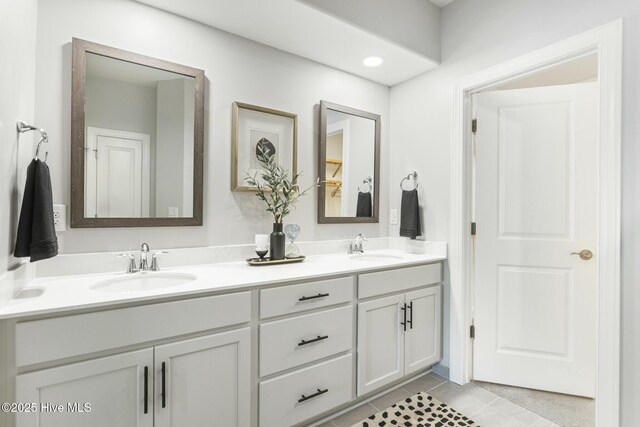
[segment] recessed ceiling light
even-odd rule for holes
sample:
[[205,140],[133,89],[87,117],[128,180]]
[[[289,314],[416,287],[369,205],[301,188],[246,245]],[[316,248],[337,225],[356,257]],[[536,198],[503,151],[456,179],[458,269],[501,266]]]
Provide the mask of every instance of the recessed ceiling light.
[[381,57],[377,56],[371,56],[364,59],[363,62],[364,65],[370,67],[375,67],[380,65],[383,63],[383,59]]

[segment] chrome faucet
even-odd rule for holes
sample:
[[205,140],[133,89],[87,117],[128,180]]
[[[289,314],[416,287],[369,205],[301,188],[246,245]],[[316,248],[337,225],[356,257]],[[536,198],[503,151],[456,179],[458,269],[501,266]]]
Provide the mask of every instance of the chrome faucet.
[[149,247],[147,243],[142,243],[141,247],[140,256],[139,270],[142,271],[147,271],[149,270],[148,263],[148,259]]
[[348,250],[348,254],[359,253],[364,253],[363,246],[363,241],[367,241],[367,239],[363,234],[359,233],[356,237],[355,240],[350,242],[349,245]]
[[127,270],[127,273],[133,273],[141,271],[159,271],[160,269],[157,259],[158,255],[170,253],[167,251],[159,251],[152,254],[152,259],[151,264],[149,267],[148,258],[150,252],[149,246],[146,242],[141,245],[140,256],[140,260],[137,268],[136,265],[135,256],[127,253],[122,253],[115,256],[120,257],[129,257],[129,262]]

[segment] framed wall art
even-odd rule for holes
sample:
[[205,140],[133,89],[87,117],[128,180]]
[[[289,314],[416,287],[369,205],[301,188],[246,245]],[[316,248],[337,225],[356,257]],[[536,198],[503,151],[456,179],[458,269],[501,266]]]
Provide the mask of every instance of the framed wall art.
[[294,175],[297,171],[297,115],[295,114],[259,106],[234,101],[232,119],[232,144],[231,191],[256,191],[256,187],[250,186],[246,181],[247,174],[253,176],[260,171],[261,167],[257,158],[257,154],[262,149],[266,150],[276,156],[276,161]]

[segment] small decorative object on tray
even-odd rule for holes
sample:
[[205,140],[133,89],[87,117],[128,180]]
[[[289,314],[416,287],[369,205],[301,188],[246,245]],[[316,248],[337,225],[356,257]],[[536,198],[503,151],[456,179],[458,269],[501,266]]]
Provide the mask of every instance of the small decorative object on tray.
[[264,258],[250,258],[246,260],[249,265],[254,266],[276,265],[281,264],[298,263],[304,261],[306,257],[301,255],[301,256],[289,258],[280,259],[276,260],[272,260],[268,257]]

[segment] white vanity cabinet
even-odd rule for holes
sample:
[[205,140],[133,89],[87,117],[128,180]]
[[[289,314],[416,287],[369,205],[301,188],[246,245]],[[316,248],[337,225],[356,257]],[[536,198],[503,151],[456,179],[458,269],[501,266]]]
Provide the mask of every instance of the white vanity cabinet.
[[[395,294],[358,302],[358,396],[366,394],[403,377],[438,362],[441,357],[441,293],[440,280],[441,268],[440,264],[429,265],[362,275],[359,279],[359,296],[371,297],[396,292]],[[415,288],[419,287],[409,292],[396,293],[408,288]]]
[[[37,404],[36,412],[18,413],[16,417],[17,427],[84,427],[88,425],[95,427],[153,427],[153,380],[151,376],[153,368],[153,348],[135,351],[20,375],[16,379],[16,402]],[[90,404],[88,408],[83,405]]]
[[[94,427],[173,427],[209,425],[213,416],[222,425],[232,427],[249,426],[250,388],[250,329],[244,329],[189,339],[145,349],[34,372],[16,376],[16,396],[18,402],[35,402],[40,409],[38,414],[22,414],[18,416],[18,427],[69,427],[90,425]],[[43,404],[63,405],[62,411],[42,411]]]
[[371,269],[311,280],[255,286],[217,294],[149,303],[137,303],[70,314],[42,315],[0,321],[0,341],[16,350],[0,374],[0,380],[16,385],[0,389],[0,400],[36,404],[38,412],[0,415],[0,425],[11,427],[178,427],[199,426],[242,427],[297,427],[310,425],[337,411],[371,398],[428,369],[441,358],[441,263],[437,262]]
[[[56,364],[58,355],[78,357],[96,350],[111,351],[155,340],[162,340],[159,344],[136,350],[16,375],[16,402],[35,402],[38,406],[39,412],[20,414],[16,417],[17,427],[72,427],[76,426],[109,427],[174,427],[211,425],[213,418],[217,425],[232,427],[249,427],[251,423],[251,329],[247,326],[185,339],[174,338],[176,331],[183,334],[250,322],[251,296],[249,292],[186,300],[25,322],[16,324],[16,349],[18,367],[35,359],[42,363]],[[43,342],[51,334],[60,337],[64,334],[74,343],[71,348],[42,348],[38,354],[24,353],[28,343]],[[76,404],[85,411],[84,403],[90,403],[90,410],[83,413],[71,412],[67,404]],[[63,404],[63,411],[43,411],[41,404]],[[119,328],[101,336],[95,336],[96,331],[103,332],[115,323]],[[177,311],[186,314],[177,320],[172,317]],[[105,341],[112,343],[110,349],[103,349]]]
[[186,340],[155,347],[155,391],[154,395],[155,427],[175,427],[216,425],[233,427],[250,426],[250,392],[251,386],[250,367],[250,328],[243,329]]
[[259,328],[260,343],[259,366],[259,427],[280,427],[298,425],[311,418],[354,399],[353,385],[354,381],[353,361],[354,309],[353,304],[354,276],[338,278],[261,290],[260,295],[261,318],[265,318],[278,315],[287,316],[281,319],[263,321]]

